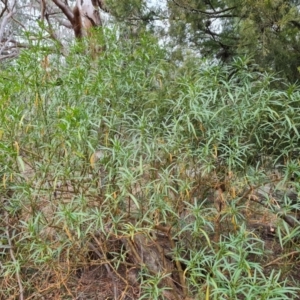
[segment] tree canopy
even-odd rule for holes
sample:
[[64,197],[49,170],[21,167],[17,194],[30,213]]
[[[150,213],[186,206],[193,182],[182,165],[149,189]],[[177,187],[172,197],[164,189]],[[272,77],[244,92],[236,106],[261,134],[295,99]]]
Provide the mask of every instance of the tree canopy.
[[175,44],[184,42],[200,53],[201,56],[209,57],[213,56],[225,63],[240,55],[250,55],[262,70],[278,72],[292,83],[299,79],[299,73],[298,68],[300,64],[299,57],[299,41],[300,21],[299,6],[296,1],[277,0],[273,1],[240,0],[214,1],[173,0],[168,2],[170,13],[170,34],[176,40]]
[[[125,36],[136,35],[146,29],[153,30],[163,39],[163,35],[166,37],[175,59],[183,60],[187,50],[191,50],[203,57],[218,59],[222,63],[230,62],[235,57],[246,55],[252,58],[261,71],[274,71],[290,82],[295,82],[300,78],[298,69],[300,65],[299,56],[300,52],[299,45],[300,15],[297,1],[278,0],[274,1],[234,0],[221,1],[217,0],[204,1],[188,0],[167,0],[161,4],[139,0],[122,1],[108,0],[104,1],[94,1],[97,6],[101,8],[101,18],[111,19],[112,24],[120,24],[126,31]],[[52,39],[62,46],[65,40],[70,38],[73,19],[72,10],[76,1],[63,1],[59,0],[51,1],[40,0],[30,1],[3,1],[1,3],[1,16],[3,16],[0,29],[1,55],[2,60],[17,55],[20,49],[30,46],[25,36],[29,36],[31,41],[42,38],[46,40]],[[157,24],[165,29],[159,31]],[[93,1],[87,0],[90,6]]]

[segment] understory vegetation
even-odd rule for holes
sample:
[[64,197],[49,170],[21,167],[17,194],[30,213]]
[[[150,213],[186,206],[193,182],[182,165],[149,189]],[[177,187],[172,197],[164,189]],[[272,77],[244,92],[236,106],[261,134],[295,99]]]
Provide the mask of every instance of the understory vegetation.
[[76,43],[65,58],[48,53],[38,47],[23,51],[19,58],[0,72],[0,189],[1,193],[0,224],[0,299],[278,299],[299,299],[299,240],[300,224],[297,218],[300,167],[299,162],[300,95],[299,86],[286,84],[275,74],[259,73],[249,57],[236,58],[230,65],[220,66],[206,59],[192,57],[177,65],[152,36],[145,34],[136,42],[116,39],[114,31],[105,29],[106,50],[94,57]]

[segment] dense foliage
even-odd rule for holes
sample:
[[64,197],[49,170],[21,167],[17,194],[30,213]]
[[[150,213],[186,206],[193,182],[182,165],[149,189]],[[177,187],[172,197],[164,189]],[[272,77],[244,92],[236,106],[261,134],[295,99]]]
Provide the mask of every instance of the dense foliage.
[[281,76],[286,78],[291,82],[299,81],[299,73],[298,68],[300,64],[299,55],[299,36],[300,22],[299,5],[298,1],[274,0],[275,1],[247,0],[228,0],[224,1],[214,0],[209,1],[187,0],[167,0],[171,13],[170,19],[171,25],[170,32],[172,36],[176,41],[175,44],[186,42],[197,51],[200,51],[201,55],[210,57],[212,54],[224,62],[232,61],[232,58],[242,55],[251,55],[261,70],[272,70],[277,72],[281,72]]
[[[84,42],[75,44],[66,58],[49,53],[38,47],[23,52],[12,65],[1,71],[0,82],[0,108],[1,244],[0,290],[3,298],[17,297],[35,299],[91,297],[82,286],[82,275],[92,270],[100,272],[94,292],[101,298],[108,291],[113,299],[185,299],[290,299],[299,297],[297,267],[299,222],[290,211],[300,208],[298,204],[283,196],[280,203],[267,197],[259,199],[255,192],[260,187],[268,185],[282,191],[292,177],[296,177],[293,188],[298,189],[297,175],[299,171],[299,87],[291,85],[280,91],[271,88],[271,83],[279,81],[275,76],[249,69],[249,58],[238,58],[229,65],[222,67],[200,58],[192,58],[178,65],[169,60],[169,55],[159,47],[156,39],[147,34],[142,34],[137,42],[117,39],[114,31],[106,30],[106,50],[96,57],[84,49]],[[271,244],[258,233],[253,225],[266,220],[276,229]],[[106,281],[101,276],[112,279],[110,287],[104,286]],[[284,220],[287,215],[294,221],[288,225]],[[274,180],[273,171],[279,172]]]

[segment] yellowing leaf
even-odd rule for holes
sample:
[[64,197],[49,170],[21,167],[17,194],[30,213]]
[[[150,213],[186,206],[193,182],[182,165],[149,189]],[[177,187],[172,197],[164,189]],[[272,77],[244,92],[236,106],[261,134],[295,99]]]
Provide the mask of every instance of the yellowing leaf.
[[19,155],[19,151],[20,149],[19,145],[17,141],[15,141],[14,144],[14,146],[17,152],[17,155]]
[[2,179],[3,183],[3,186],[5,190],[6,188],[6,174],[4,174]]
[[208,300],[209,300],[210,291],[209,290],[209,284],[207,284],[206,292],[206,296],[205,299]]
[[35,103],[34,103],[37,108],[39,104],[39,98],[38,94],[36,94],[35,101]]
[[95,167],[95,163],[97,159],[97,157],[96,153],[93,153],[90,158],[90,164],[93,169]]

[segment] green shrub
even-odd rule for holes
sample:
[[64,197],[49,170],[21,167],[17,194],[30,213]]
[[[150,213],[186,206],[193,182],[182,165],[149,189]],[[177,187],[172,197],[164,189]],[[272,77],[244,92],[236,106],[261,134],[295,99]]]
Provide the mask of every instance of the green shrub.
[[[26,297],[38,298],[54,290],[71,298],[76,294],[76,274],[86,266],[99,265],[108,275],[119,279],[126,287],[119,287],[126,295],[130,280],[124,274],[134,268],[139,288],[138,299],[165,299],[189,295],[194,299],[287,299],[299,296],[299,290],[293,280],[292,271],[284,280],[280,268],[264,270],[263,265],[268,259],[268,249],[248,224],[253,207],[245,200],[253,188],[272,183],[271,173],[279,163],[282,177],[275,183],[279,186],[288,182],[291,175],[299,172],[299,88],[293,85],[283,91],[272,88],[271,83],[277,80],[275,76],[255,72],[248,68],[248,60],[242,57],[228,67],[217,66],[208,61],[197,58],[180,66],[168,61],[168,55],[153,38],[145,34],[138,43],[116,39],[114,32],[106,31],[106,50],[95,59],[79,51],[77,44],[66,58],[38,50],[24,51],[18,60],[4,71],[0,79],[0,107],[1,211],[1,289],[4,297],[22,294]],[[291,242],[294,251],[299,248],[294,234],[279,236],[283,250]],[[299,226],[289,230],[288,225],[278,224],[279,235],[290,230],[298,232]],[[41,62],[46,54],[50,58],[50,69],[43,69]],[[156,254],[151,262],[144,257],[151,254],[149,249]],[[117,300],[121,294],[114,285],[114,295]],[[142,239],[148,242],[148,248],[138,242]],[[166,249],[159,243],[160,239],[164,240]]]

